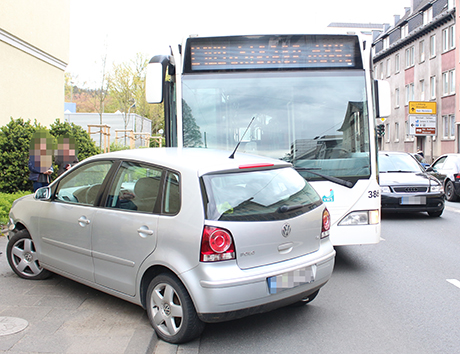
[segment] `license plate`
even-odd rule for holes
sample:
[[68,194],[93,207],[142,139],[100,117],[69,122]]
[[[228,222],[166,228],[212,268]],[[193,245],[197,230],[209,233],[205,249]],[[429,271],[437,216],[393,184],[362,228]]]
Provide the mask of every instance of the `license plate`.
[[267,278],[268,285],[270,294],[275,294],[281,291],[292,288],[302,285],[311,283],[315,280],[316,272],[316,264],[315,266],[300,269],[285,273],[275,276]]
[[426,197],[424,196],[408,196],[406,197],[402,197],[401,200],[400,204],[403,205],[425,205],[426,203]]

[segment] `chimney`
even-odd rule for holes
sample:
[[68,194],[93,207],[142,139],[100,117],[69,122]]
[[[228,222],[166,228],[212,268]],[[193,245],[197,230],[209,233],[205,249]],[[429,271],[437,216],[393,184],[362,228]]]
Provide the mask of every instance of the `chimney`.
[[405,9],[405,15],[406,15],[412,10],[410,9],[412,8],[408,7],[403,8]]
[[419,6],[422,1],[423,0],[411,0],[411,12],[412,12]]
[[400,15],[394,15],[394,25],[396,25],[400,20]]

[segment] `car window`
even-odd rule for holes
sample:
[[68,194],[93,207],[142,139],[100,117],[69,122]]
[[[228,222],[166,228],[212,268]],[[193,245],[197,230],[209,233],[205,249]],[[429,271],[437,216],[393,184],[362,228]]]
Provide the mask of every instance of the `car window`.
[[162,173],[162,169],[133,162],[123,162],[118,170],[110,190],[106,203],[106,207],[118,209],[131,210],[141,212],[153,212],[158,198]]
[[239,221],[264,221],[285,219],[293,217],[293,213],[299,215],[319,206],[322,202],[319,196],[307,181],[291,168],[209,175],[203,176],[206,196],[205,201],[206,219],[216,220]]
[[95,202],[102,184],[113,164],[113,161],[98,161],[86,164],[67,174],[59,183],[55,192],[55,200],[62,202],[83,204],[88,205],[93,205]]
[[453,170],[454,172],[458,172],[459,170],[459,166],[460,166],[458,158],[455,156],[448,156],[446,160],[445,159],[445,164],[443,165],[443,169],[448,170]]
[[395,154],[379,153],[379,172],[383,173],[392,172],[421,172],[422,168],[420,164],[409,154]]
[[177,214],[180,209],[180,192],[179,175],[173,172],[167,172],[165,187],[165,193],[163,209],[163,213],[168,214]]
[[432,168],[436,170],[438,169],[442,169],[445,162],[447,158],[446,156],[440,158],[433,164]]

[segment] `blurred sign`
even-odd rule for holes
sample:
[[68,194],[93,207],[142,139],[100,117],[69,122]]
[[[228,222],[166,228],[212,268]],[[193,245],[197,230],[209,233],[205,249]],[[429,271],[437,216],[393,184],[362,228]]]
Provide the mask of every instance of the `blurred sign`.
[[409,114],[411,115],[426,114],[432,115],[436,115],[436,102],[428,101],[430,102],[424,101],[410,101],[409,104]]
[[436,115],[409,115],[409,135],[424,136],[429,136],[436,135]]

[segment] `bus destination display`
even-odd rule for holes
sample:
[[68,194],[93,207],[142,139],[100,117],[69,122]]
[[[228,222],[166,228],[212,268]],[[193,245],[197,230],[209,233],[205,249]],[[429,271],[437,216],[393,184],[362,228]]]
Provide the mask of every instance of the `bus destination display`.
[[185,72],[210,71],[221,71],[271,69],[303,69],[350,68],[363,68],[359,52],[359,43],[357,37],[353,36],[333,35],[294,35],[292,36],[239,36],[229,37],[189,38],[187,42],[185,65]]

